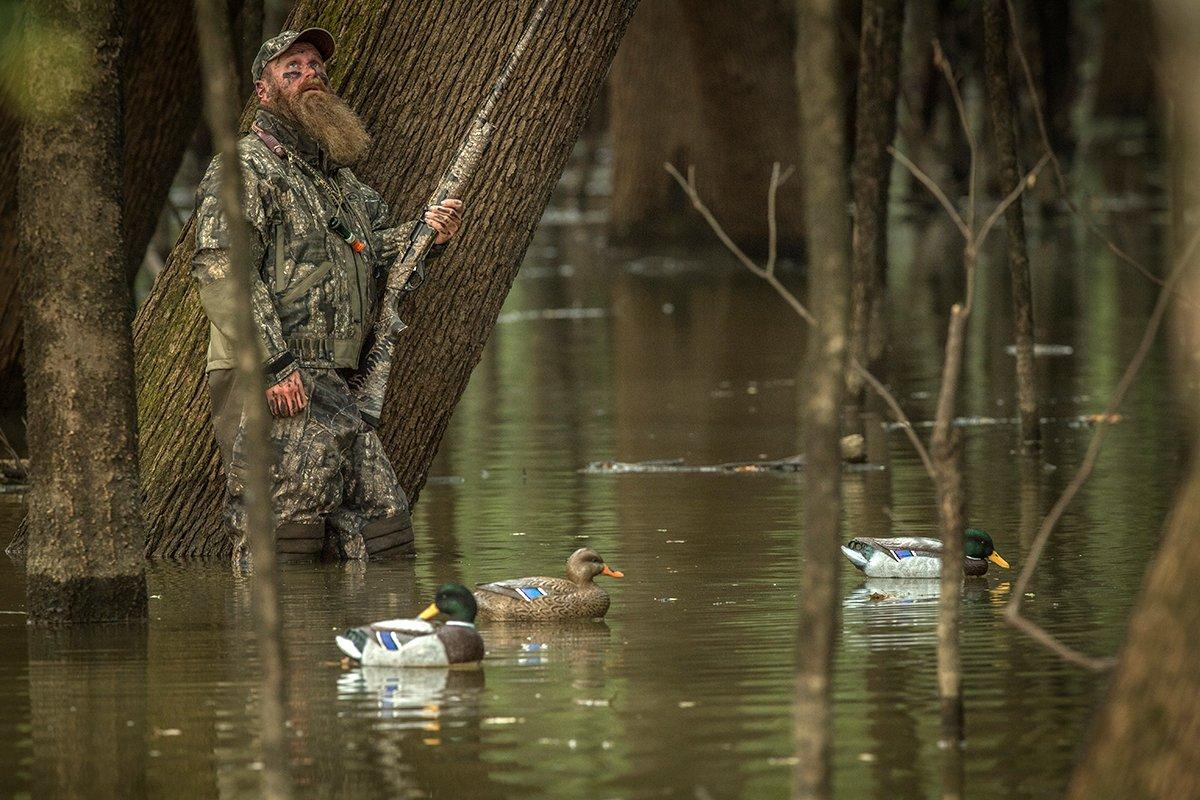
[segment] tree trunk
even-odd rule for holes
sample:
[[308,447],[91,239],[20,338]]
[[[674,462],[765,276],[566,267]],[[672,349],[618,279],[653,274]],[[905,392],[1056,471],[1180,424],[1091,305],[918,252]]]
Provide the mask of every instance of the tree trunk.
[[[859,59],[853,185],[855,215],[852,240],[853,258],[851,291],[850,354],[861,365],[871,367],[878,363],[883,350],[883,292],[887,271],[887,238],[888,204],[892,159],[887,150],[895,137],[901,38],[904,10],[903,0],[865,0],[863,4]],[[847,375],[849,399],[861,412],[864,400],[864,379],[857,373],[850,370]]]
[[[610,214],[615,233],[622,238],[654,237],[679,239],[708,230],[662,167],[664,162],[696,167],[697,184],[711,209],[737,244],[754,252],[765,252],[768,238],[765,197],[773,162],[796,163],[797,115],[791,55],[794,39],[793,10],[784,0],[646,0],[640,7],[615,63],[610,84],[610,126],[613,144],[613,188]],[[778,195],[779,243],[784,249],[797,247],[802,241],[802,189],[797,180],[782,185]]]
[[[31,39],[25,87],[38,114],[26,124],[20,158],[21,262],[27,266],[21,281],[28,371],[30,475],[27,606],[30,622],[71,622],[143,619],[147,613],[143,557],[144,531],[139,513],[130,313],[131,300],[122,235],[121,202],[121,97],[118,65],[123,5],[119,0],[40,0],[28,4],[26,30]],[[62,57],[62,36],[36,36],[51,27],[77,37],[76,60]]]
[[[287,744],[287,689],[273,511],[270,504],[273,451],[270,435],[271,417],[265,396],[266,389],[252,308],[252,275],[258,276],[252,264],[251,233],[240,195],[244,183],[238,148],[238,108],[247,62],[239,57],[219,0],[196,0],[197,31],[205,77],[204,94],[206,116],[221,162],[220,189],[221,211],[228,223],[230,278],[243,288],[236,298],[235,348],[237,364],[236,381],[242,396],[233,399],[243,410],[241,443],[246,461],[245,485],[246,533],[253,562],[250,577],[255,634],[259,657],[259,736],[262,755],[262,795],[269,800],[286,800],[292,796]],[[261,32],[261,7],[258,3],[259,29],[249,33],[256,38]]]
[[[1034,358],[1034,328],[1030,271],[1022,201],[1018,199],[1007,207],[1004,214],[1008,244],[1007,251],[1011,277],[1014,323],[1013,333],[1016,350],[1016,372],[1021,446],[1026,452],[1037,450],[1040,442],[1040,417],[1037,398]],[[984,0],[982,10],[984,33],[986,86],[990,119],[996,155],[996,174],[1000,197],[1006,197],[1017,188],[1021,178],[1018,161],[1007,43],[1007,36],[1016,36],[1017,32],[1008,30],[1008,19],[1003,0]]]
[[838,590],[841,492],[840,414],[844,390],[847,350],[850,232],[845,210],[848,192],[845,153],[844,99],[838,69],[838,16],[836,0],[797,0],[796,8],[803,45],[795,48],[795,64],[803,142],[797,141],[802,156],[810,258],[809,305],[818,323],[807,344],[807,387],[804,409],[806,447],[805,556],[801,582],[801,608],[795,706],[796,777],[795,798],[827,798],[830,793],[830,766],[832,745],[831,680],[840,599]]
[[935,469],[935,487],[938,506],[938,530],[943,547],[940,581],[937,632],[938,680],[939,690],[942,800],[961,798],[964,773],[962,746],[964,738],[964,715],[960,645],[960,610],[964,572],[963,532],[965,520],[961,465],[962,432],[948,426],[933,437],[931,455]]
[[[124,155],[122,179],[125,228],[124,264],[131,282],[155,228],[168,191],[200,116],[200,88],[193,18],[188,7],[182,14],[178,5],[154,0],[126,0],[126,21],[124,27],[124,62],[121,66],[121,88],[124,99],[123,126]],[[16,173],[19,147],[0,147],[0,381],[16,367],[20,355],[22,314],[16,290],[20,270],[17,255],[18,221]],[[19,134],[19,119],[6,109],[0,112],[0,142],[15,142]],[[240,6],[240,0],[230,0],[231,7]],[[0,70],[0,75],[13,74],[8,70]]]
[[[1146,574],[1104,706],[1099,712],[1088,748],[1075,773],[1069,793],[1069,798],[1149,800],[1200,796],[1200,761],[1196,756],[1196,743],[1200,736],[1200,634],[1200,600],[1191,586],[1200,567],[1200,550],[1195,543],[1200,524],[1200,443],[1193,438],[1190,472],[1168,520],[1162,542]],[[1193,78],[1200,66],[1200,9],[1185,0],[1159,0],[1158,7],[1166,59],[1162,69],[1164,103],[1184,118],[1178,128],[1188,137],[1177,146],[1188,150],[1188,159],[1195,159],[1200,148],[1200,89]],[[1193,380],[1181,380],[1193,430],[1200,426],[1200,410],[1191,386],[1200,369],[1194,342],[1200,341],[1200,315],[1193,304],[1176,304],[1175,334],[1181,353],[1180,370]],[[1193,297],[1200,287],[1195,256],[1178,290]],[[1185,234],[1177,231],[1173,239],[1191,238],[1194,227]]]
[[[381,436],[404,488],[415,501],[449,418],[476,364],[540,216],[598,91],[637,0],[573,0],[553,5],[528,60],[519,67],[493,118],[497,128],[492,147],[468,197],[465,228],[444,256],[432,264],[428,280],[401,311],[412,328],[397,353]],[[395,221],[416,218],[522,28],[530,6],[521,0],[492,3],[485,8],[397,0],[372,10],[346,0],[308,0],[299,3],[287,26],[323,25],[333,32],[339,45],[331,76],[336,90],[360,113],[377,140],[359,175],[391,201]],[[227,555],[231,549],[218,521],[222,485],[203,372],[207,327],[189,274],[194,235],[189,225],[135,322],[143,484],[150,554],[160,556]],[[447,80],[434,80],[431,65],[449,65]]]

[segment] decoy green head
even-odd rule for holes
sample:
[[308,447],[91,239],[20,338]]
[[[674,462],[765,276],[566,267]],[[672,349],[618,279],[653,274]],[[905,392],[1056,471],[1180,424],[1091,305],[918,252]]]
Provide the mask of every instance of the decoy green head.
[[440,613],[448,616],[451,621],[473,623],[477,612],[477,604],[473,595],[465,586],[455,583],[448,583],[441,586],[437,591],[434,602],[418,615],[420,619],[427,620],[436,616]]
[[986,559],[1004,568],[1010,568],[1008,562],[995,551],[994,544],[989,534],[979,528],[968,528],[964,534],[964,552],[967,557],[977,559]]

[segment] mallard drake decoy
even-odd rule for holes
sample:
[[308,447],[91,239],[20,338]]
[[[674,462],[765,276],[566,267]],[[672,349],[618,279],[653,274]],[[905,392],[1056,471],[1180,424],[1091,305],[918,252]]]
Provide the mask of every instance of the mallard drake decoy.
[[[484,658],[484,643],[474,625],[477,608],[475,598],[464,585],[451,583],[440,587],[432,604],[415,619],[391,619],[351,629],[336,637],[336,643],[343,653],[365,665],[443,667],[454,664],[473,664]],[[442,612],[450,617],[445,624],[435,627],[426,621]]]
[[490,620],[531,621],[586,619],[603,617],[609,608],[610,598],[605,590],[592,581],[599,574],[621,579],[624,574],[608,567],[598,553],[588,546],[577,550],[567,559],[566,578],[532,577],[501,581],[478,585],[474,593],[482,617]]
[[[908,537],[886,538],[856,537],[840,548],[852,564],[868,576],[876,578],[939,578],[943,546],[941,540],[927,537]],[[968,528],[964,534],[965,575],[981,576],[987,573],[989,560],[1006,569],[1010,566],[995,550],[991,537],[980,528]]]

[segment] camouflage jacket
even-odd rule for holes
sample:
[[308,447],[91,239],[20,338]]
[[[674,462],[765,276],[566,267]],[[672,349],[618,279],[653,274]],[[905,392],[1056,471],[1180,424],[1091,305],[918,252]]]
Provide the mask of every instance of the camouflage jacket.
[[[282,118],[260,108],[255,121],[284,147],[284,156],[277,155],[253,132],[239,140],[246,210],[258,280],[253,282],[252,305],[269,385],[278,382],[300,366],[319,369],[357,367],[363,343],[374,321],[379,291],[379,278],[406,246],[417,222],[389,227],[387,205],[376,192],[359,181],[350,169],[333,164],[312,138]],[[211,324],[207,371],[235,367],[233,299],[238,288],[229,276],[228,229],[219,199],[219,158],[214,158],[198,188],[196,198],[196,244],[192,272],[200,284],[200,299]],[[367,245],[360,254],[327,226],[335,214]]]

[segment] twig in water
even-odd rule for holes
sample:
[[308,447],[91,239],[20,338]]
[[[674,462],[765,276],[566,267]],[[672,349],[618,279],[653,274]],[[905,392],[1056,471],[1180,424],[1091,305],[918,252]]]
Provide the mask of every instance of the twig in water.
[[1042,628],[1021,614],[1021,607],[1026,590],[1039,563],[1048,539],[1067,508],[1093,471],[1110,424],[1141,368],[1160,327],[1174,290],[1200,246],[1200,229],[1196,230],[1173,268],[1159,295],[1138,347],[1125,370],[1103,416],[1098,418],[1096,429],[1079,469],[1041,524],[1015,585],[1013,596],[1003,611],[1006,621],[1070,662],[1094,671],[1108,670],[1116,663],[1113,657],[1098,658],[1085,655],[1061,643]]

